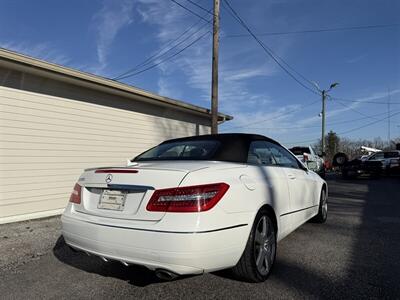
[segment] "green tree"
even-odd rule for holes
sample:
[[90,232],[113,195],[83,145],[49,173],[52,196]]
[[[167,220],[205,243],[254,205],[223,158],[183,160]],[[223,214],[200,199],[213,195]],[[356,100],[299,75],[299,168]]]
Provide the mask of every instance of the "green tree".
[[340,139],[336,133],[331,130],[330,130],[326,136],[325,137],[325,141],[326,147],[325,151],[326,155],[326,158],[331,161],[332,160],[334,155],[339,151]]
[[[325,134],[325,159],[328,160],[332,161],[333,157],[336,153],[340,151],[339,147],[340,145],[340,139],[336,133],[331,130],[331,132],[330,130],[326,136]],[[321,140],[319,140],[316,144],[312,145],[318,154],[322,154],[321,147]]]

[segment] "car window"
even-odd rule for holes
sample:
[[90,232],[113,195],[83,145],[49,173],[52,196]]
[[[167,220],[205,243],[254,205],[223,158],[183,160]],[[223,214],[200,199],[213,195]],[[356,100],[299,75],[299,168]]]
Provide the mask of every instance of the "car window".
[[299,164],[295,157],[288,151],[282,147],[273,143],[265,141],[253,141],[250,145],[249,149],[248,158],[248,163],[253,164],[259,165],[274,166],[280,166],[294,168],[299,168]]
[[375,154],[370,157],[369,160],[373,160],[382,159],[384,158],[384,154],[383,152],[379,152]]
[[307,147],[294,147],[290,149],[291,152],[296,155],[303,155],[304,153],[311,154],[310,151],[311,150]]
[[300,168],[299,164],[295,157],[288,151],[284,148],[278,145],[274,144],[271,143],[272,149],[271,147],[271,152],[273,155],[278,165],[280,166],[292,168]]
[[136,161],[165,160],[202,160],[209,159],[213,155],[220,145],[220,141],[207,140],[202,141],[188,141],[176,142],[164,143],[157,146],[141,154],[134,159]]
[[274,158],[271,151],[270,143],[269,143],[265,141],[253,141],[250,145],[248,154],[248,158],[247,162],[250,164],[261,165],[277,165],[277,163]]

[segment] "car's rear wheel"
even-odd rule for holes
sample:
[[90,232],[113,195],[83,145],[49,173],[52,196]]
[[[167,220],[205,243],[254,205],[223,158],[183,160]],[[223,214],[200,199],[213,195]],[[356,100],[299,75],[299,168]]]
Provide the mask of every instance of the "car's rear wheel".
[[260,210],[256,217],[248,240],[243,254],[236,266],[233,268],[233,272],[236,277],[249,282],[261,282],[266,280],[271,272],[275,261],[277,244],[276,237],[276,229],[272,220],[271,214],[266,210]]
[[325,189],[324,187],[321,191],[320,201],[318,214],[311,220],[317,223],[322,223],[326,222],[328,213],[328,209],[327,194]]

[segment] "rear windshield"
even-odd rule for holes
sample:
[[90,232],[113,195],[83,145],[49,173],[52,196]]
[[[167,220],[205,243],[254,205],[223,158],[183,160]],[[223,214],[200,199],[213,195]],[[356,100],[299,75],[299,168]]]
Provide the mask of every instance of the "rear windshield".
[[293,147],[295,148],[291,148],[290,151],[295,155],[303,155],[305,153],[310,154],[310,151],[308,147]]
[[171,142],[163,143],[141,154],[134,159],[134,161],[141,161],[164,160],[204,160],[211,159],[221,145],[220,141],[214,140],[200,140],[196,141],[187,141]]

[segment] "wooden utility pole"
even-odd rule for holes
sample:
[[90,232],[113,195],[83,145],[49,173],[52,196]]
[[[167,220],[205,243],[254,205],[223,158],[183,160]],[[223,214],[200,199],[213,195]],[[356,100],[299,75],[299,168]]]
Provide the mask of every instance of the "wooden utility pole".
[[324,157],[325,147],[325,119],[326,101],[326,91],[324,90],[322,90],[322,128],[321,145],[321,153]]
[[325,127],[326,109],[326,103],[327,93],[337,86],[340,83],[334,82],[336,83],[331,84],[328,90],[321,90],[318,85],[318,84],[314,82],[315,85],[318,90],[321,94],[322,98],[322,113],[321,111],[322,117],[322,125],[321,144],[321,155],[324,156],[325,156]]
[[387,103],[388,109],[388,145],[390,149],[391,143],[391,131],[390,133],[391,125],[391,119],[390,121],[391,115],[391,110],[390,105],[391,97],[390,99],[391,92],[389,88],[388,89],[388,105]]
[[212,117],[211,128],[211,134],[218,134],[218,60],[219,38],[219,24],[220,4],[220,0],[214,0],[213,19],[213,42],[212,65],[212,80],[211,103],[211,113]]

